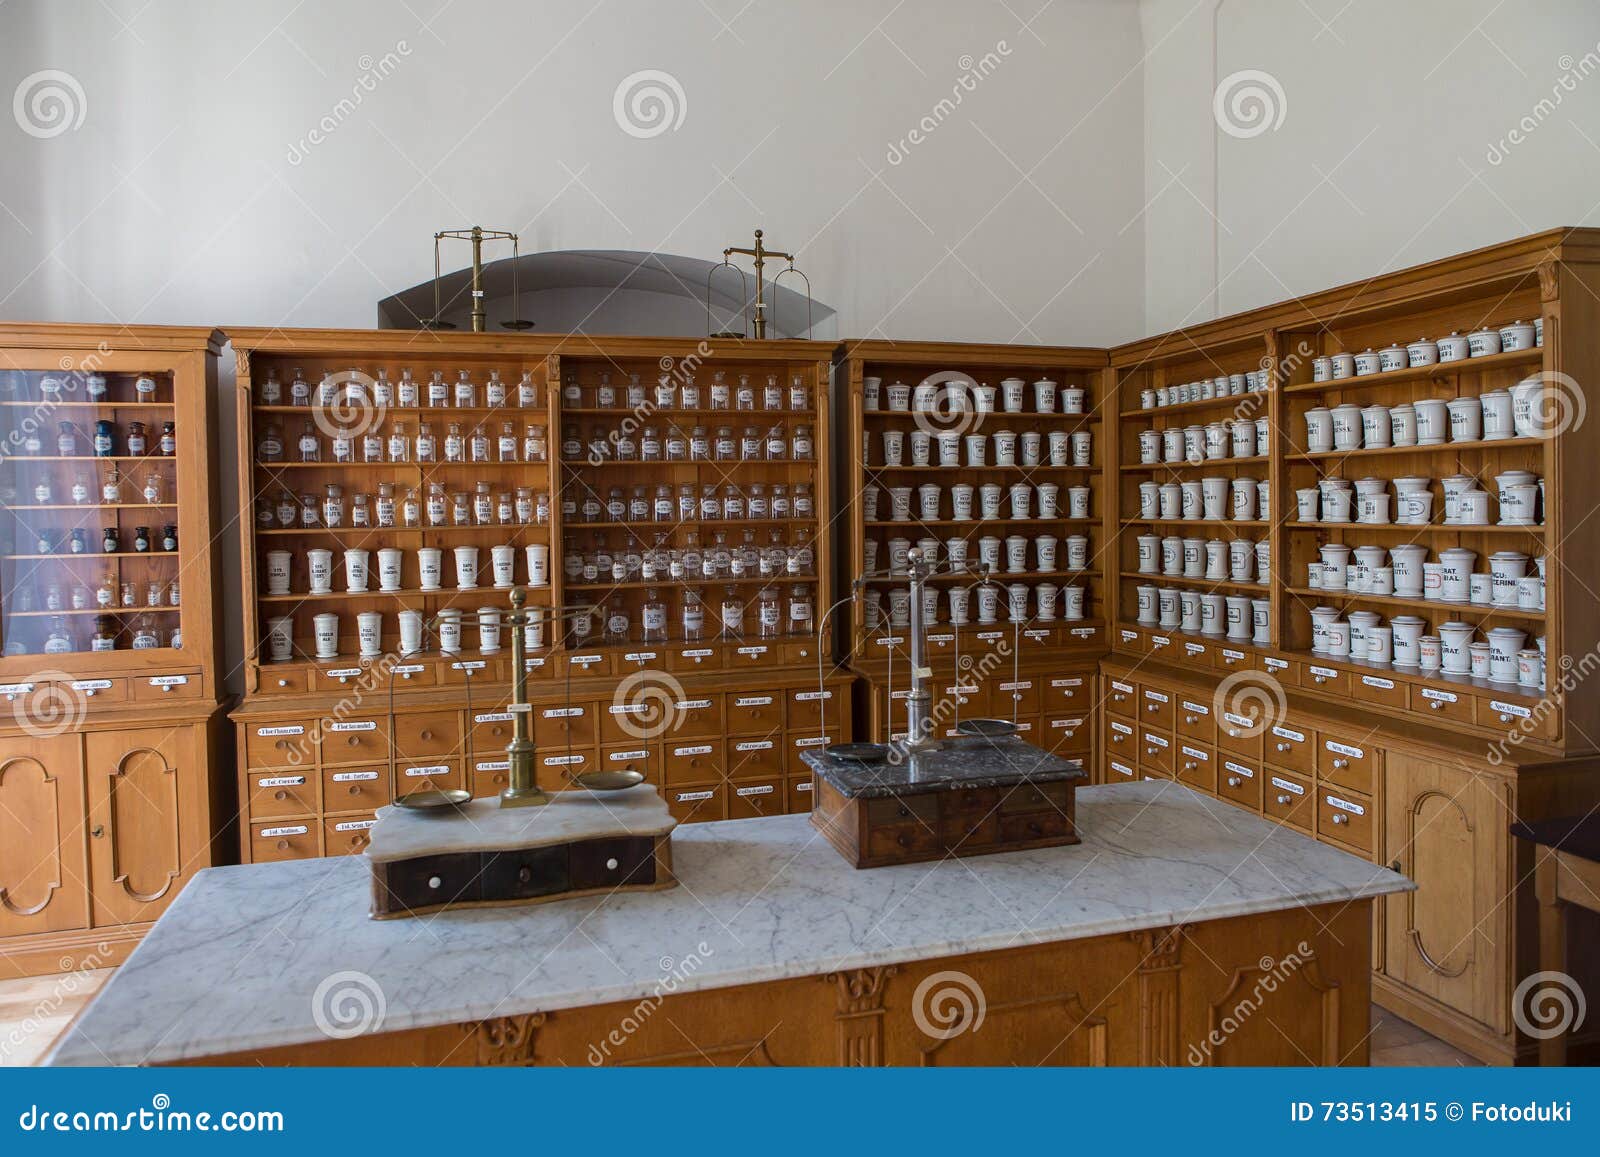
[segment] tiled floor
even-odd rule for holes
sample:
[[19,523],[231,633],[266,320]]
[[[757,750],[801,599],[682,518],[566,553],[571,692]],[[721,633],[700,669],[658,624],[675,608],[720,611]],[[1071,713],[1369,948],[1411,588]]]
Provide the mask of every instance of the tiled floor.
[[[55,1039],[114,970],[106,970],[0,981],[0,1067],[34,1065],[44,1056]],[[1371,1063],[1375,1066],[1477,1066],[1479,1062],[1376,1006],[1372,1010]]]

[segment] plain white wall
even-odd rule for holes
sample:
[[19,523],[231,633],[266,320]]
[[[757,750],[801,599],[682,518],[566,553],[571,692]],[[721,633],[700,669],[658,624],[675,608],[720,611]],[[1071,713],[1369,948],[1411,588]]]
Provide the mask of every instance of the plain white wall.
[[[1144,66],[1146,331],[1156,333],[1556,226],[1600,224],[1600,4],[1589,0],[1147,0],[1140,6],[1147,54]],[[1241,70],[1262,70],[1276,81],[1274,128],[1249,137],[1222,132],[1214,115],[1214,89]],[[1248,134],[1255,123],[1237,119],[1229,122]]]

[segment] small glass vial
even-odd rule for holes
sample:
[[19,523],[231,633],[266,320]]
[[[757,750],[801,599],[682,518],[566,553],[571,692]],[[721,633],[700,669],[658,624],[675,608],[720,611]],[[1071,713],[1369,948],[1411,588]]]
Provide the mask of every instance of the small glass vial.
[[516,510],[511,493],[507,492],[499,492],[495,498],[495,513],[497,523],[501,525],[516,525]]
[[311,403],[311,388],[300,367],[296,367],[293,371],[290,389],[290,405],[300,407],[309,407]]
[[645,599],[641,614],[641,640],[646,643],[666,643],[668,633],[667,620],[667,605],[656,588],[648,588],[645,593]]
[[752,411],[756,409],[754,388],[750,385],[748,374],[740,374],[735,396],[735,409],[739,411]]
[[394,385],[387,377],[387,369],[379,368],[373,381],[373,403],[379,407],[386,408],[396,405]]
[[810,461],[813,455],[814,443],[811,427],[807,425],[796,425],[791,436],[789,451],[791,458],[796,461]]
[[630,373],[628,382],[625,388],[626,394],[626,404],[628,408],[636,410],[646,405],[646,391],[638,373]]
[[300,509],[294,495],[286,490],[280,495],[276,508],[277,526],[281,529],[290,529],[294,527],[298,517]]
[[95,604],[100,607],[107,608],[115,606],[117,599],[117,582],[115,572],[107,571],[101,577],[94,591]]
[[401,503],[401,514],[403,528],[416,528],[421,525],[422,505],[419,495],[415,487],[409,487]]
[[701,393],[700,388],[691,374],[682,384],[680,392],[682,408],[688,410],[700,409],[701,404]]
[[389,462],[407,462],[410,457],[411,446],[404,422],[395,422],[391,426],[387,441],[387,457]]
[[340,428],[332,435],[331,444],[332,459],[335,463],[346,464],[352,463],[355,458],[355,447],[354,440],[347,429]]
[[301,528],[306,529],[317,528],[320,523],[320,507],[316,495],[309,493],[300,495],[299,520]]
[[748,491],[746,516],[752,520],[764,520],[768,518],[770,507],[768,501],[766,487],[760,483],[752,483]]
[[415,441],[415,460],[420,463],[431,463],[436,461],[436,442],[431,428],[428,423],[420,423]]
[[384,463],[386,454],[386,441],[382,433],[373,425],[364,430],[361,439],[361,457],[363,462],[371,464]]
[[655,404],[658,409],[673,409],[675,400],[676,392],[669,375],[662,374],[658,379],[655,389]]
[[704,605],[698,591],[692,588],[684,590],[681,610],[683,637],[685,641],[694,642],[704,639],[705,621]]
[[116,467],[111,467],[105,471],[101,489],[101,500],[103,505],[118,505],[122,503],[123,497],[122,485],[120,473]]
[[783,392],[781,388],[776,374],[769,374],[763,390],[763,409],[767,411],[776,411],[784,408]]
[[465,445],[460,424],[452,422],[447,425],[447,431],[444,442],[444,461],[451,463],[460,463],[465,461]]
[[618,487],[611,487],[608,493],[606,505],[606,513],[608,520],[616,522],[625,521],[627,508],[622,489]]
[[326,484],[322,505],[322,519],[323,525],[329,528],[341,527],[344,522],[344,502],[342,489],[338,484]]
[[378,491],[375,508],[376,525],[381,528],[390,528],[394,526],[396,510],[394,492],[394,484],[390,482],[381,482],[378,487]]
[[298,459],[302,462],[321,462],[321,449],[320,442],[312,423],[306,422],[297,443]]
[[744,634],[744,602],[739,598],[737,588],[729,584],[724,590],[720,606],[720,624],[722,636],[729,639],[741,639]]
[[490,375],[485,387],[485,402],[488,407],[495,408],[504,406],[507,398],[507,390],[505,384],[501,379],[498,370],[491,370]]
[[145,423],[141,421],[131,421],[128,428],[127,441],[127,452],[129,456],[138,457],[146,455],[148,451],[148,443]]
[[765,639],[776,638],[783,634],[783,621],[782,608],[776,587],[761,587],[757,597],[758,625],[759,637]]
[[114,617],[109,615],[100,615],[95,618],[95,631],[91,641],[91,650],[95,652],[107,652],[115,649],[116,629]]
[[533,513],[533,504],[531,488],[519,487],[515,491],[515,516],[518,523],[526,525],[532,521]]
[[548,493],[541,491],[536,494],[535,501],[535,524],[540,525],[548,525],[550,518],[550,497]]
[[667,483],[661,483],[656,485],[653,507],[654,520],[661,522],[670,522],[674,520],[676,509],[671,485]]
[[266,406],[278,406],[282,404],[283,398],[282,383],[277,379],[276,369],[269,369],[265,381],[261,383],[259,390],[259,404]]
[[176,453],[175,422],[167,421],[162,424],[162,429],[158,442],[158,453],[165,457],[173,457]]
[[475,384],[471,381],[468,370],[463,369],[458,372],[458,377],[454,389],[454,403],[457,408],[477,408],[477,389]]
[[491,460],[490,455],[490,442],[488,434],[480,424],[472,432],[469,438],[469,460],[474,463],[487,463]]
[[514,424],[508,420],[501,424],[500,433],[497,442],[498,460],[503,463],[518,461],[518,444]]
[[518,405],[523,408],[535,408],[538,404],[537,388],[531,371],[523,371],[517,390]]
[[714,411],[724,411],[730,409],[731,399],[729,387],[725,377],[725,371],[715,371],[709,390],[709,408]]
[[153,471],[146,474],[142,493],[144,502],[149,505],[161,505],[164,500],[164,478],[160,473]]
[[736,456],[736,445],[731,426],[721,426],[717,428],[713,448],[713,459],[719,461],[733,461]]
[[609,409],[616,406],[616,394],[615,389],[611,382],[609,372],[601,371],[599,378],[599,382],[596,388],[595,404],[597,408]]
[[796,483],[794,489],[791,516],[797,519],[812,519],[815,514],[812,494],[810,485],[806,483]]
[[689,454],[689,441],[681,428],[674,424],[669,427],[665,443],[665,460],[669,462],[678,462],[687,461]]
[[658,462],[662,460],[663,449],[658,430],[653,426],[646,426],[642,429],[639,444],[639,457],[641,461],[650,462]]
[[450,498],[450,512],[451,524],[458,527],[470,525],[472,521],[472,504],[469,496],[465,491],[453,493]]
[[58,456],[69,458],[79,456],[78,433],[72,422],[58,422],[57,449]]
[[569,369],[564,376],[562,391],[563,406],[581,408],[582,398],[582,391],[575,370]]
[[427,404],[429,408],[444,408],[450,405],[450,387],[444,380],[443,371],[437,371],[433,372],[427,388]]
[[372,509],[369,495],[361,492],[352,497],[350,512],[350,520],[352,528],[369,529],[372,525]]
[[448,515],[447,497],[443,483],[433,482],[428,484],[428,492],[426,506],[426,517],[428,526],[441,526],[446,524]]
[[809,391],[800,375],[793,375],[790,383],[788,404],[791,411],[808,411],[810,407]]
[[618,600],[613,602],[603,611],[604,619],[604,628],[603,641],[612,644],[625,643],[629,638],[631,626],[625,603]]
[[404,409],[415,409],[420,407],[420,390],[412,376],[412,372],[408,367],[401,371],[401,379],[397,386],[398,406]]
[[491,483],[487,481],[478,481],[475,487],[473,499],[473,519],[476,524],[481,526],[492,525],[494,521],[494,501]]

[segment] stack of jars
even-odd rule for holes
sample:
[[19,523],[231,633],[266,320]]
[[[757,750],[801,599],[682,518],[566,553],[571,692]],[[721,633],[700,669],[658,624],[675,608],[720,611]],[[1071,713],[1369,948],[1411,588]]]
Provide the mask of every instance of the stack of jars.
[[888,429],[879,432],[875,438],[871,431],[863,431],[863,463],[870,467],[888,469],[907,467],[981,468],[988,467],[1084,467],[1093,466],[1093,432],[1089,429],[1016,432],[1005,428],[992,433]]
[[343,486],[327,483],[321,495],[307,493],[297,496],[285,489],[281,492],[275,505],[263,502],[257,512],[258,523],[265,529],[345,529],[546,525],[550,519],[549,493],[526,487],[498,490],[489,481],[479,480],[468,490],[449,490],[443,482],[430,482],[423,492],[411,485],[399,490],[393,483],[379,483],[376,496],[361,491],[347,497]]
[[737,431],[733,425],[683,427],[672,421],[663,426],[626,423],[616,426],[592,425],[585,437],[576,423],[569,423],[563,428],[562,459],[568,463],[598,465],[608,462],[811,462],[815,456],[815,438],[810,423],[781,421],[759,425],[746,425]]
[[1545,637],[1539,635],[1530,642],[1527,631],[1502,624],[1481,633],[1473,624],[1452,620],[1441,621],[1431,633],[1428,621],[1416,615],[1397,615],[1386,620],[1374,611],[1354,610],[1342,616],[1338,607],[1320,606],[1310,610],[1313,654],[1375,666],[1480,680],[1534,694],[1544,688]]
[[1192,382],[1144,389],[1140,395],[1140,407],[1146,410],[1225,397],[1260,393],[1266,390],[1270,379],[1267,370],[1256,370],[1204,379]]
[[1204,478],[1160,483],[1149,479],[1139,484],[1140,519],[1144,521],[1271,521],[1271,484],[1269,480],[1240,477],[1209,476]]
[[976,554],[970,550],[972,540],[964,537],[953,537],[943,541],[926,536],[916,542],[900,537],[888,539],[886,553],[881,549],[878,540],[869,538],[864,544],[864,572],[870,575],[882,569],[898,574],[905,572],[907,555],[912,546],[920,547],[926,560],[954,573],[1017,574],[1049,574],[1060,570],[1078,572],[1089,567],[1089,538],[1084,535],[1071,535],[1063,539],[1047,534],[1030,537],[1014,534],[1003,539],[995,535],[980,536],[976,541]]
[[611,486],[604,496],[592,489],[586,490],[581,500],[572,499],[573,510],[563,509],[564,521],[570,524],[614,522],[660,522],[810,520],[816,513],[810,484],[752,483],[745,485],[681,484],[658,483],[627,488]]
[[1270,419],[1237,417],[1184,427],[1147,428],[1138,433],[1139,461],[1143,465],[1170,464],[1197,464],[1207,461],[1262,457],[1270,453]]
[[961,414],[985,415],[998,412],[1079,415],[1085,412],[1086,390],[1072,383],[1061,387],[1052,379],[1042,378],[1029,385],[1022,377],[1007,377],[1001,381],[999,389],[985,382],[978,382],[956,371],[945,371],[931,375],[913,387],[899,381],[892,382],[885,390],[881,376],[866,376],[863,382],[863,406],[869,412],[879,411],[950,415]]
[[1456,331],[1435,340],[1423,338],[1404,346],[1396,343],[1375,351],[1370,347],[1360,353],[1342,352],[1312,359],[1313,382],[1333,381],[1463,360],[1507,352],[1527,350],[1543,346],[1543,318],[1537,318],[1531,323],[1518,320],[1499,326],[1488,326],[1464,335]]
[[1140,584],[1136,587],[1137,601],[1137,622],[1145,627],[1251,643],[1257,646],[1271,646],[1269,598]]
[[869,482],[862,490],[863,515],[867,522],[916,522],[1000,520],[1085,520],[1091,517],[1091,488],[1085,484],[1065,487],[1066,503],[1064,510],[1060,503],[1063,488],[1059,484],[1019,482],[1006,486],[994,482],[978,486],[962,483],[947,486],[930,482],[915,488],[908,486],[888,486],[889,503],[886,510],[882,502],[883,488]]
[[1545,605],[1545,558],[1513,550],[1500,550],[1486,557],[1487,571],[1476,570],[1478,552],[1459,546],[1444,548],[1432,559],[1425,544],[1409,543],[1390,546],[1329,543],[1319,546],[1319,557],[1306,563],[1308,589],[1342,593],[1449,603],[1542,613]]
[[[953,626],[1010,624],[1021,626],[1083,621],[1086,617],[1088,595],[1086,584],[1008,583],[984,581],[950,586],[942,592],[934,585],[924,586],[924,621],[929,625],[946,622]],[[867,629],[889,628],[899,630],[910,626],[910,593],[908,587],[892,587],[886,592],[873,588],[866,595],[865,614]],[[941,601],[947,603],[948,617],[941,618]]]
[[1254,540],[1239,538],[1228,540],[1146,534],[1137,537],[1137,569],[1139,573],[1236,584],[1254,583],[1266,586],[1270,577],[1271,544],[1269,539]]

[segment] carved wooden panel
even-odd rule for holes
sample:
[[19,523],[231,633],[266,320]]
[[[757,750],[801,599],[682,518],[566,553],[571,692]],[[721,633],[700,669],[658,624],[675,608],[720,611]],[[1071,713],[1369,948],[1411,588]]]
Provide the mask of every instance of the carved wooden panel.
[[184,755],[194,747],[188,729],[152,728],[146,730],[97,732],[86,735],[85,758],[90,834],[91,891],[96,924],[128,923],[155,919],[172,899],[187,876],[209,860],[186,865],[180,831],[186,809],[197,810],[196,784],[186,784],[178,771]]
[[1041,996],[985,1006],[982,1021],[973,1020],[969,1029],[943,1039],[930,1039],[921,1049],[921,1063],[924,1067],[990,1064],[997,1052],[1019,1065],[1084,1066],[1103,1067],[1108,1064],[1109,1038],[1107,1017],[1086,1009],[1078,991],[1063,991]]
[[1128,933],[1138,946],[1142,957],[1138,970],[1139,1002],[1141,1027],[1139,1065],[1175,1065],[1181,1063],[1179,1039],[1180,970],[1182,966],[1183,925]]
[[9,741],[22,751],[0,764],[0,936],[81,928],[87,925],[87,893],[83,883],[82,847],[83,803],[81,774],[78,764],[78,740],[75,735],[49,739],[21,739]]
[[539,1063],[536,1051],[539,1029],[546,1023],[547,1013],[532,1013],[522,1015],[494,1018],[461,1026],[472,1042],[476,1065],[494,1067],[513,1066],[531,1066]]
[[1235,969],[1225,990],[1209,1002],[1208,1047],[1190,1051],[1187,1063],[1209,1065],[1339,1065],[1352,1042],[1342,1040],[1340,1020],[1340,985],[1324,980],[1313,951],[1306,957],[1293,956],[1282,961],[1264,959],[1256,965]]
[[883,1064],[883,1037],[884,991],[887,980],[898,972],[897,966],[883,966],[828,974],[822,979],[835,985],[838,1004],[836,1018],[838,1041],[838,1065],[845,1067],[877,1067]]

